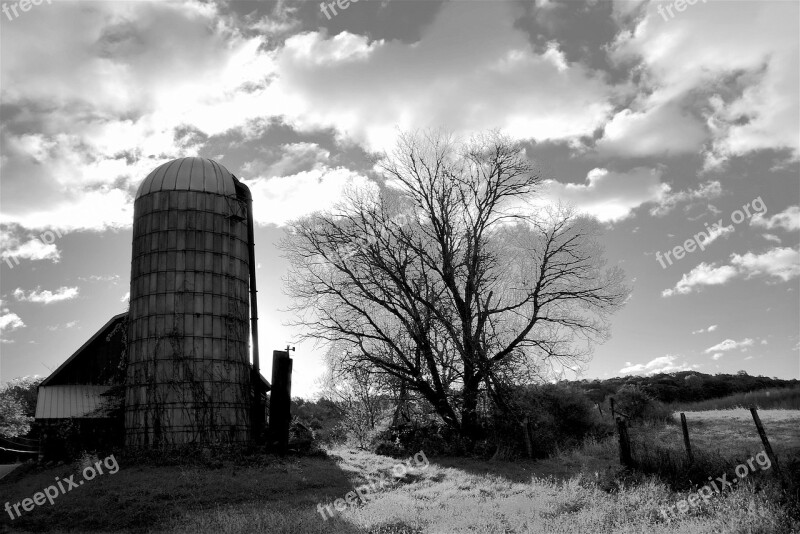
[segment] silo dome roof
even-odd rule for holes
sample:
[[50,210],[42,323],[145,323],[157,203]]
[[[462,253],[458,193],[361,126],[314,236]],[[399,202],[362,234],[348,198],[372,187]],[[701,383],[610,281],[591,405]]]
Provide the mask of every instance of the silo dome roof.
[[144,179],[137,191],[136,198],[158,191],[183,190],[190,190],[234,196],[236,195],[235,178],[225,167],[210,159],[198,157],[185,157],[166,162],[155,169]]

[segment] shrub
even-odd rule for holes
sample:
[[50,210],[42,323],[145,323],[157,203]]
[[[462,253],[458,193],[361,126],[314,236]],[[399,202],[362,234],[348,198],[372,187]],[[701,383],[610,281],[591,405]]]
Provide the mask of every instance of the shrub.
[[447,426],[439,422],[431,422],[422,423],[416,422],[408,423],[379,432],[374,438],[370,449],[376,453],[396,457],[403,457],[423,451],[428,455],[462,456],[469,449],[460,436]]
[[656,423],[673,422],[672,413],[664,404],[655,399],[642,388],[637,385],[629,384],[621,387],[614,396],[616,409],[623,414],[632,422],[641,422],[648,421]]
[[[581,390],[574,387],[555,384],[520,387],[513,393],[513,402],[522,419],[527,418],[532,428],[533,457],[544,457],[558,449],[569,448],[578,444],[588,437],[605,435],[610,432],[607,422],[602,421],[593,404]],[[499,449],[507,447],[512,455],[522,456],[527,454],[521,421],[499,414],[495,415],[495,440]]]

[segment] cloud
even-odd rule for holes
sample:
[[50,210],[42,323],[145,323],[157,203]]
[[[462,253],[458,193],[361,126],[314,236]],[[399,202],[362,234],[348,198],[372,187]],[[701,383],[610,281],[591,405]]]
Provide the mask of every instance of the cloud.
[[375,187],[365,176],[342,167],[332,168],[321,166],[308,171],[303,171],[293,175],[270,178],[263,176],[244,181],[252,192],[254,203],[259,208],[253,212],[256,222],[263,225],[269,224],[282,225],[288,221],[330,207],[332,203],[341,198],[348,188]]
[[716,361],[717,360],[721,359],[724,355],[724,354],[720,352],[721,353],[716,353],[712,355],[712,359]]
[[48,260],[57,263],[60,259],[60,252],[55,244],[51,243],[45,243],[42,239],[50,240],[50,236],[57,235],[53,233],[42,234],[42,238],[30,237],[20,237],[15,235],[15,227],[7,227],[5,228],[0,228],[0,246],[2,250],[0,253],[0,260],[4,261],[11,267],[19,264],[19,259],[25,259],[33,261]]
[[54,291],[46,290],[41,290],[38,286],[35,290],[26,291],[20,288],[15,289],[14,296],[18,301],[36,303],[41,303],[46,305],[51,303],[74,299],[79,295],[79,287],[69,287],[63,286]]
[[[704,350],[705,354],[711,353],[724,352],[744,347],[748,347],[754,345],[754,340],[750,338],[746,338],[741,341],[735,341],[731,339],[727,339],[715,345]],[[719,357],[714,357],[714,359],[719,359]]]
[[696,334],[715,331],[717,329],[718,325],[714,324],[716,325],[710,325],[710,326],[706,328],[702,328],[698,330],[692,331],[692,334]]
[[[0,335],[4,335],[24,327],[27,326],[17,314],[12,312],[4,305],[3,301],[0,300]],[[4,338],[3,342],[7,342]]]
[[3,29],[3,49],[13,42],[16,54],[3,54],[0,76],[15,83],[3,86],[3,103],[12,111],[0,134],[4,150],[2,164],[4,202],[0,223],[17,223],[26,228],[57,228],[65,230],[99,230],[129,227],[132,219],[132,196],[139,181],[161,162],[180,156],[196,155],[209,135],[221,134],[263,114],[253,97],[269,75],[270,55],[261,49],[266,36],[244,37],[214,5],[195,2],[162,4],[143,2],[121,3],[105,2],[79,8],[58,2],[30,17],[22,17]]
[[68,330],[74,328],[78,325],[78,321],[77,320],[73,321],[70,321],[62,325],[58,324],[52,326],[48,326],[47,329],[50,331]]
[[752,278],[758,276],[762,276],[769,279],[776,278],[784,282],[796,277],[800,276],[800,251],[787,247],[772,249],[762,254],[755,254],[751,252],[741,255],[733,253],[730,257],[730,265],[719,265],[702,263],[683,276],[673,289],[667,289],[661,292],[663,297],[668,297],[678,294],[689,294],[701,286],[722,285],[737,277]]
[[625,374],[641,374],[648,375],[662,373],[667,373],[691,370],[691,367],[685,362],[681,364],[676,364],[677,356],[667,355],[654,359],[644,364],[631,364],[631,362],[626,362],[626,366],[619,370]]
[[286,144],[281,146],[279,159],[271,163],[267,163],[261,160],[253,160],[244,164],[241,169],[243,173],[259,175],[271,178],[285,176],[308,170],[321,168],[330,158],[330,152],[320,147],[315,143],[299,142],[301,143]]
[[597,143],[597,149],[603,155],[631,157],[643,157],[656,155],[694,153],[698,152],[709,135],[702,121],[688,113],[675,103],[657,104],[647,103],[645,109],[634,111],[630,109],[625,109],[616,114],[605,126],[603,137]]
[[714,267],[714,265],[703,262],[682,277],[673,289],[667,289],[661,292],[663,297],[669,297],[678,294],[687,294],[692,292],[697,286],[712,285],[720,285],[725,283],[737,276],[737,271],[734,267],[728,266]]
[[766,240],[774,242],[779,244],[783,241],[777,236],[773,234],[765,233],[766,234],[762,234],[762,235]]
[[625,173],[612,172],[602,168],[597,168],[590,170],[584,184],[564,184],[551,180],[547,181],[542,190],[542,196],[547,199],[563,201],[573,205],[580,211],[595,217],[602,222],[615,222],[629,217],[634,209],[647,202],[660,202],[670,187],[660,182],[660,171],[641,167]]
[[769,218],[765,218],[763,213],[759,213],[753,216],[750,221],[750,225],[770,229],[781,228],[787,231],[791,231],[800,230],[800,206],[790,206],[782,212],[776,214]]
[[[341,142],[376,150],[392,146],[399,129],[435,126],[461,133],[497,128],[517,139],[577,142],[598,130],[609,117],[616,90],[600,74],[578,62],[569,63],[555,42],[542,49],[533,47],[526,32],[514,25],[520,12],[513,4],[446,2],[413,43],[398,39],[382,40],[350,32],[307,31],[272,39],[295,28],[293,17],[272,16],[256,20],[225,14],[225,5],[202,3],[101,2],[77,8],[62,2],[4,27],[3,44],[14,43],[16,54],[4,54],[0,77],[15,82],[3,87],[3,103],[12,111],[2,130],[4,197],[12,200],[3,208],[0,221],[35,228],[96,231],[129,227],[132,219],[132,197],[140,180],[159,164],[175,157],[197,155],[216,137],[240,134],[253,141],[267,130],[262,125],[279,124],[300,133],[333,132]],[[252,169],[258,180],[301,175],[325,163],[335,173],[326,153],[311,143],[287,145],[287,160],[274,163],[271,169]]]
[[733,254],[730,262],[737,267],[743,275],[749,278],[760,275],[778,278],[785,282],[800,275],[800,251],[787,247],[774,248],[763,254],[759,255],[749,252],[743,255]]
[[700,200],[707,200],[719,197],[722,191],[721,185],[719,181],[709,181],[702,184],[696,189],[690,189],[673,193],[669,192],[669,186],[657,205],[650,210],[651,215],[659,217],[665,215],[671,211],[678,205],[682,203]]
[[344,32],[331,37],[322,31],[301,33],[286,39],[285,45],[274,53],[276,77],[265,91],[265,102],[275,114],[300,131],[331,129],[369,149],[382,149],[392,146],[398,127],[402,129],[441,126],[459,133],[498,128],[516,139],[555,140],[573,140],[590,135],[604,123],[612,109],[609,99],[616,91],[580,63],[568,63],[556,44],[552,43],[543,50],[534,50],[526,33],[513,25],[518,13],[514,4],[497,4],[453,2],[444,4],[416,42],[370,40],[367,36]]
[[707,233],[708,237],[702,242],[705,247],[720,237],[726,237],[735,231],[734,226],[713,226]]
[[130,297],[130,292],[128,291],[122,298],[121,296],[120,302],[122,302],[124,303],[129,301]]
[[[792,2],[713,2],[698,4],[692,8],[692,13],[665,21],[658,13],[659,2],[650,2],[634,30],[620,35],[611,50],[612,58],[634,70],[631,61],[644,73],[641,89],[648,88],[633,104],[638,113],[625,115],[617,123],[616,139],[631,139],[635,151],[647,149],[654,154],[679,141],[669,138],[672,132],[687,132],[698,151],[705,147],[707,165],[715,166],[732,157],[763,149],[786,149],[797,159],[800,150],[797,133],[800,100],[796,65],[800,59],[796,38],[799,5]],[[637,143],[634,134],[648,124],[661,126],[666,133],[656,142],[658,133],[649,135],[646,143]],[[665,118],[671,122],[659,121],[658,110],[664,106],[691,110],[684,120],[672,113]],[[701,117],[709,133],[710,140],[701,147],[698,124],[692,125],[691,119]]]

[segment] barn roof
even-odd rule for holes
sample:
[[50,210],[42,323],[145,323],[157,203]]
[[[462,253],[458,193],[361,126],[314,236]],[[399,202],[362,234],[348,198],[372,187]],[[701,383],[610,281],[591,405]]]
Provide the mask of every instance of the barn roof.
[[113,317],[104,325],[88,340],[79,348],[40,384],[40,387],[49,385],[52,383],[58,383],[59,375],[67,371],[71,363],[75,360],[91,346],[97,341],[101,343],[104,341],[101,336],[106,336],[120,323],[127,317],[127,312],[123,312]]

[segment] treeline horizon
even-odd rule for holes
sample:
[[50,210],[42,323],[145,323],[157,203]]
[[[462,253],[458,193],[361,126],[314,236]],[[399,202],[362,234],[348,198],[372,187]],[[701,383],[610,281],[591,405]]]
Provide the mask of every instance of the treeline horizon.
[[623,385],[638,385],[655,399],[665,404],[693,402],[722,398],[731,395],[751,392],[774,388],[785,388],[800,387],[800,379],[783,379],[749,375],[744,371],[740,371],[735,374],[708,374],[695,371],[680,371],[671,373],[660,373],[646,376],[634,375],[604,379],[584,379],[560,382],[564,384],[579,387],[593,402],[600,403],[616,393]]

